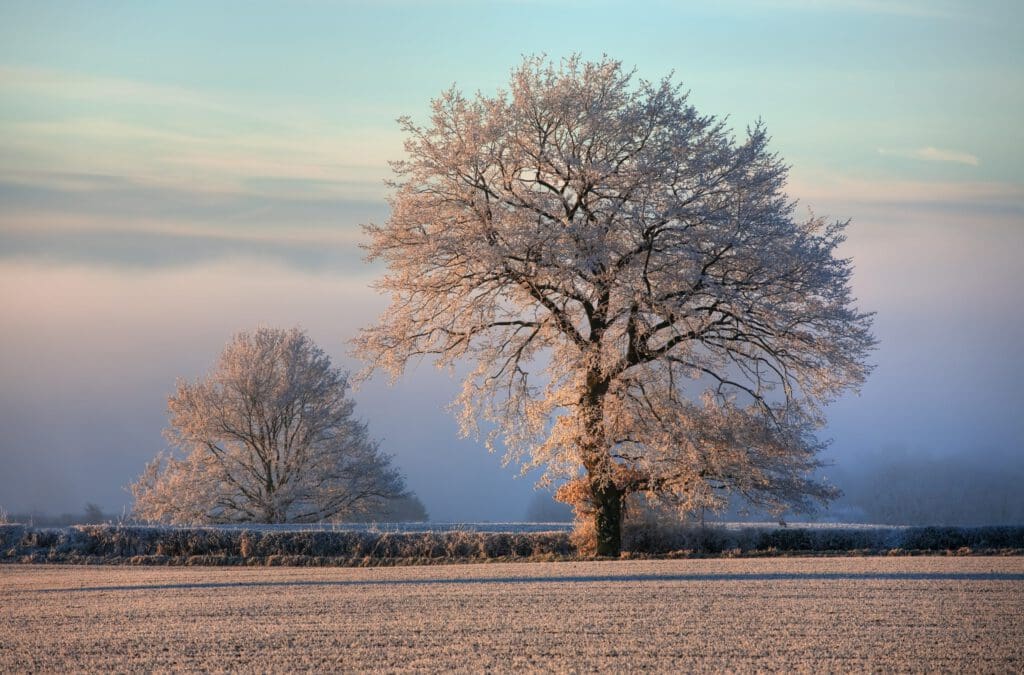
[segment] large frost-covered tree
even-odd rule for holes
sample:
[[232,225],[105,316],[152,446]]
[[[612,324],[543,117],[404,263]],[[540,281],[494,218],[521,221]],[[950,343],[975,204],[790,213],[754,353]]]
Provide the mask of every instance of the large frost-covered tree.
[[140,479],[129,488],[136,498],[134,512],[141,519],[177,523],[242,522],[313,522],[328,519],[350,518],[364,510],[384,508],[389,500],[408,496],[401,476],[368,436],[366,425],[353,417],[354,402],[346,396],[348,375],[332,366],[329,358],[302,330],[261,328],[237,334],[227,346],[211,374],[192,383],[179,380],[176,391],[169,399],[170,426],[166,436],[178,452],[162,453],[149,463]]
[[823,403],[860,384],[868,373],[865,357],[873,345],[870,315],[857,310],[850,292],[851,263],[835,255],[845,225],[810,216],[801,220],[784,192],[787,168],[767,147],[769,138],[759,122],[737,141],[720,120],[697,113],[677,84],[639,80],[614,60],[586,62],[576,56],[557,63],[529,57],[514,71],[508,91],[466,98],[454,87],[433,101],[433,116],[426,126],[402,119],[408,158],[393,165],[397,178],[388,221],[367,226],[369,260],[383,260],[389,269],[378,285],[391,294],[391,306],[379,321],[357,337],[356,352],[396,378],[410,360],[425,356],[448,368],[465,359],[475,363],[458,400],[464,432],[474,433],[481,418],[491,425],[487,441],[503,440],[507,460],[545,469],[541,482],[567,482],[561,495],[593,517],[599,554],[617,554],[624,498],[637,491],[687,510],[722,506],[731,493],[763,506],[808,509],[836,492],[814,478],[823,444],[816,439]]

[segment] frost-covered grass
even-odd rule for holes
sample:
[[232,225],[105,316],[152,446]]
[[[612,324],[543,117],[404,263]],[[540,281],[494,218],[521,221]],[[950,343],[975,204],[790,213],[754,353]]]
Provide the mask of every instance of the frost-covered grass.
[[[235,565],[363,565],[440,563],[457,561],[578,559],[571,532],[562,524],[562,530],[541,529],[547,525],[528,524],[539,530],[529,530],[521,524],[458,524],[446,529],[426,525],[426,529],[339,526],[328,529],[299,526],[189,527],[110,525],[84,525],[65,528],[36,528],[23,525],[0,525],[0,562],[33,562]],[[837,553],[859,554],[933,552],[984,553],[1024,551],[1024,527],[934,528],[861,526],[845,527],[781,527],[776,524],[744,524],[695,527],[652,522],[630,522],[624,532],[624,547],[627,554],[677,557]]]
[[385,532],[389,533],[460,532],[513,533],[562,531],[566,532],[571,530],[573,526],[571,522],[407,522],[339,523],[316,523],[256,524],[250,523],[207,526],[213,529],[232,531],[289,532]]
[[516,671],[523,670],[620,672],[652,669],[664,672],[786,670],[819,671],[1021,672],[1024,668],[1024,557],[859,557],[677,560],[499,564],[390,568],[272,568],[4,566],[0,573],[0,672],[232,671]]
[[0,562],[66,562],[75,563],[128,562],[137,564],[298,565],[353,565],[481,560],[504,558],[537,559],[554,556],[570,556],[573,552],[568,532],[485,532],[462,529],[447,531],[391,531],[379,529],[350,528],[327,530],[259,526],[250,528],[212,527],[129,526],[123,525],[81,526],[59,529],[35,528],[19,525],[0,526]]
[[[358,522],[286,523],[281,524],[261,523],[246,523],[197,526],[206,529],[229,531],[292,532],[378,532],[403,533],[448,532],[526,533],[531,532],[571,531],[575,525],[568,521],[544,522],[438,521],[420,521],[416,522]],[[890,529],[906,529],[900,526],[859,523],[804,522],[779,523],[773,522],[708,521],[704,527],[734,530],[747,528],[768,529],[790,528],[797,529],[853,529],[857,530]],[[173,529],[182,529],[182,526],[162,526]],[[687,527],[700,527],[690,522]],[[191,526],[183,526],[187,529],[195,529]]]

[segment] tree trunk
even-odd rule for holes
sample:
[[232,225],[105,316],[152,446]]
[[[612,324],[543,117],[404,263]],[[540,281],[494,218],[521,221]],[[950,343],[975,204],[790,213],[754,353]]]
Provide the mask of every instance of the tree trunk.
[[580,401],[580,411],[586,433],[581,442],[582,454],[590,482],[590,490],[594,508],[596,547],[596,553],[600,556],[619,556],[621,549],[621,529],[624,491],[614,484],[614,463],[610,456],[604,429],[604,398],[611,382],[596,368],[587,372],[585,389]]
[[594,514],[595,522],[596,554],[600,556],[608,556],[619,557],[621,549],[621,531],[624,495],[622,490],[611,484],[592,488],[595,510]]

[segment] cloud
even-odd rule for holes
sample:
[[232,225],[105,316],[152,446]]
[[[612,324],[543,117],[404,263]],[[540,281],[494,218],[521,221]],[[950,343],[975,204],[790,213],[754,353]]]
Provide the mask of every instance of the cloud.
[[355,243],[345,241],[345,233],[335,237],[326,232],[320,239],[304,232],[293,238],[283,234],[244,236],[237,233],[104,230],[98,229],[56,232],[36,232],[26,229],[17,231],[0,231],[0,260],[38,260],[64,264],[133,270],[179,268],[190,268],[210,262],[244,260],[261,267],[269,262],[312,273],[340,272],[356,277],[369,275],[377,269],[362,263],[362,253]]
[[267,132],[245,127],[211,134],[188,126],[176,129],[161,128],[160,120],[124,122],[113,119],[78,117],[69,120],[42,122],[13,122],[0,120],[0,173],[45,173],[119,175],[130,176],[134,181],[182,187],[197,191],[246,189],[252,181],[264,181],[264,188],[276,179],[278,186],[295,186],[304,181],[319,192],[354,198],[381,198],[386,191],[383,179],[389,175],[385,159],[400,156],[397,134],[377,133],[371,130],[354,134],[338,129],[321,130],[289,129]]
[[[71,70],[0,64],[0,92],[4,97],[45,100],[52,105],[59,101],[99,103],[112,108],[140,107],[161,112],[165,118],[168,109],[220,115],[221,120],[260,122],[267,131],[324,126],[324,119],[307,109],[297,107],[279,99],[258,95],[227,94],[220,92],[127,78],[104,76]],[[392,109],[373,103],[346,101],[344,110],[349,113],[381,116],[390,123],[394,116]]]
[[882,155],[927,161],[948,162],[962,164],[970,166],[979,166],[980,162],[977,156],[966,152],[943,149],[928,146],[914,149],[893,149],[879,148],[878,153]]
[[287,179],[271,176],[254,176],[237,188],[220,188],[208,185],[182,186],[154,183],[125,176],[44,172],[6,173],[0,171],[0,198],[5,206],[0,212],[0,228],[74,226],[125,227],[131,230],[186,226],[207,230],[214,228],[284,228],[292,233],[300,229],[327,228],[358,224],[385,214],[385,202],[379,198],[357,198],[345,196],[345,182],[329,183],[308,179]]
[[5,65],[0,67],[0,86],[9,94],[16,91],[22,94],[78,100],[83,99],[111,102],[134,102],[165,106],[189,106],[217,110],[228,110],[229,106],[210,97],[186,88],[148,83],[129,79],[98,76],[53,69]]
[[7,181],[0,175],[0,200],[6,205],[0,214],[0,261],[13,259],[46,260],[103,267],[138,268],[184,267],[214,260],[248,257],[270,260],[298,269],[343,270],[359,275],[367,273],[358,244],[364,240],[359,224],[383,218],[387,212],[384,202],[354,200],[322,195],[316,185],[257,186],[255,193],[195,191],[141,184],[123,177],[67,174],[17,176]]
[[891,0],[773,0],[752,2],[741,0],[738,4],[747,5],[753,8],[763,9],[767,7],[781,10],[796,11],[838,12],[900,16],[922,18],[932,18],[961,20],[971,16],[954,4],[944,0],[905,0],[901,1]]
[[321,108],[300,110],[275,100],[224,95],[129,80],[51,70],[0,66],[0,97],[34,112],[29,118],[0,111],[0,172],[121,175],[137,181],[198,190],[250,190],[255,180],[263,191],[272,185],[278,191],[300,187],[303,194],[318,193],[351,198],[380,199],[385,193],[384,179],[391,174],[386,161],[402,156],[401,134],[392,121],[395,111],[363,109],[357,104],[324,104]]
[[957,182],[953,181],[925,181],[862,177],[826,172],[810,173],[807,169],[793,172],[786,191],[790,196],[800,200],[801,208],[809,206],[819,213],[846,214],[856,218],[869,213],[891,216],[893,205],[900,205],[900,218],[917,217],[933,218],[942,214],[983,214],[989,220],[1019,224],[1024,212],[1024,185],[1004,182],[988,181]]

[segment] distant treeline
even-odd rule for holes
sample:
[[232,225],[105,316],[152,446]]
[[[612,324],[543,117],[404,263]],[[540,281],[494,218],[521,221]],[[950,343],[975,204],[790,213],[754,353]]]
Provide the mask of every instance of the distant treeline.
[[[31,563],[257,565],[349,565],[427,564],[462,561],[578,559],[571,532],[535,532],[513,533],[473,532],[289,531],[111,525],[84,525],[58,529],[11,524],[0,526],[0,562]],[[1024,553],[1024,527],[802,528],[759,527],[731,528],[719,527],[627,528],[623,542],[628,555],[685,556],[715,556],[808,554]]]
[[[64,513],[56,514],[38,511],[7,513],[0,510],[0,523],[16,523],[27,524],[38,527],[65,527],[75,525],[98,524],[143,524],[134,520],[129,510],[119,514],[104,512],[102,508],[92,503],[87,503],[81,513]],[[405,523],[429,521],[429,515],[422,501],[414,493],[398,498],[389,500],[378,509],[354,514],[340,522],[364,523],[385,522],[398,522]]]
[[[848,457],[827,469],[828,481],[843,491],[839,499],[814,514],[812,518],[825,522],[864,523],[919,526],[938,525],[949,526],[1024,525],[1024,463],[1019,452],[976,451],[937,457],[900,448],[891,448],[884,451],[868,452],[858,457]],[[571,508],[554,500],[550,492],[542,490],[535,494],[525,513],[527,520],[548,522],[572,520]],[[762,521],[774,519],[769,514],[738,500],[725,513],[705,512],[702,517],[707,521]],[[807,514],[784,514],[787,520],[807,521]],[[689,515],[691,521],[701,522],[702,513]]]
[[964,526],[969,525],[1015,525],[1024,523],[1024,465],[1018,452],[981,451],[937,457],[892,447],[888,451],[865,455],[857,462],[847,459],[831,469],[834,481],[845,493],[824,515],[839,515],[841,520],[883,524]]
[[39,527],[64,527],[73,525],[110,523],[123,521],[127,519],[126,514],[116,514],[104,512],[97,504],[87,503],[81,513],[66,512],[57,514],[37,510],[22,512],[7,513],[6,511],[0,511],[0,524],[7,523],[21,523],[33,525]]

